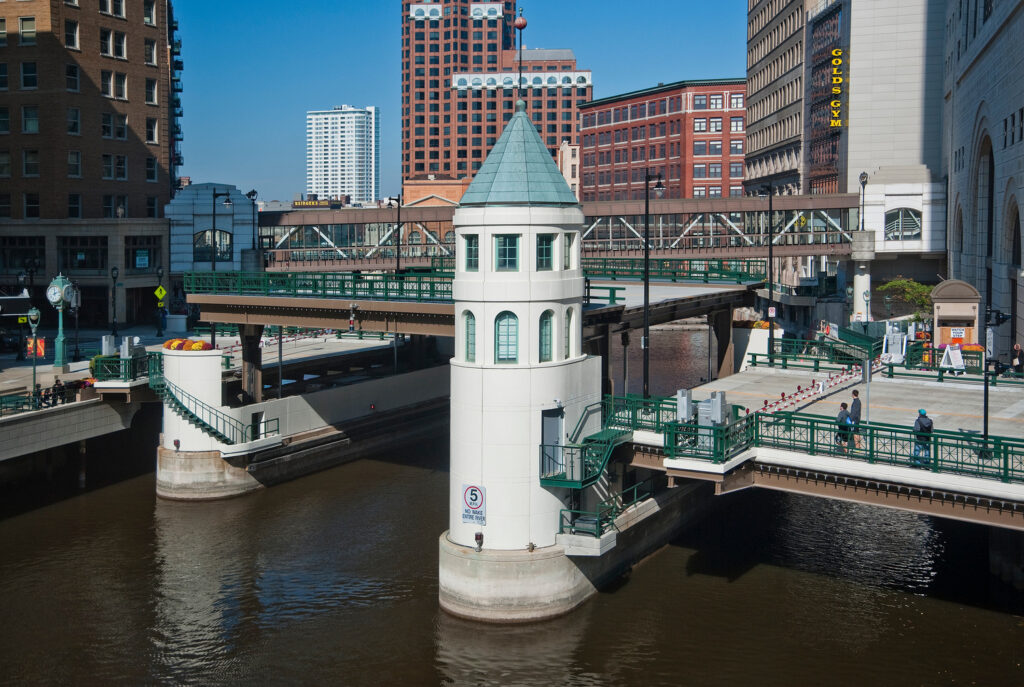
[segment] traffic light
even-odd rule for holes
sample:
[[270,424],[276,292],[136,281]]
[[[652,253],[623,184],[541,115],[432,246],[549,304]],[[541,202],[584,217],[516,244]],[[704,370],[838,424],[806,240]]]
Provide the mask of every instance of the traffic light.
[[1004,313],[998,310],[986,308],[987,324],[990,326],[999,326],[1001,325],[1010,319],[1010,315]]

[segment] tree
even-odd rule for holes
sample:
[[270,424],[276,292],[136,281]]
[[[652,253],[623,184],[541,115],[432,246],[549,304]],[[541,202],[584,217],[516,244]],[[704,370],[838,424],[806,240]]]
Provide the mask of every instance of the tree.
[[912,310],[916,320],[920,320],[930,318],[932,311],[931,291],[932,287],[899,275],[894,279],[878,287],[876,290],[892,297],[895,302],[905,304],[908,309]]

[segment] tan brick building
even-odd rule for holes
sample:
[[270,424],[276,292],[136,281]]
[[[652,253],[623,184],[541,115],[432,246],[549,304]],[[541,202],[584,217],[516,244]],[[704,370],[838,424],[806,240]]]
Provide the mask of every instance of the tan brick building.
[[42,308],[41,289],[60,271],[82,285],[82,322],[110,321],[110,268],[119,267],[118,321],[147,318],[157,305],[151,295],[158,267],[166,264],[167,224],[159,218],[176,185],[176,168],[182,161],[176,144],[180,139],[180,41],[176,40],[171,0],[24,0],[0,3],[0,285],[12,289],[27,266],[36,265],[34,298]]

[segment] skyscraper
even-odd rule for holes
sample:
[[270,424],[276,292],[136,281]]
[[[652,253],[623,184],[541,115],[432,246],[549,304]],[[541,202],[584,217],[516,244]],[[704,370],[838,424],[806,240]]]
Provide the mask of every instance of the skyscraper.
[[352,203],[373,203],[380,197],[379,148],[379,113],[376,107],[357,108],[343,105],[330,110],[309,111],[306,117],[306,191],[326,199],[350,196]]
[[[479,2],[472,0],[438,0],[431,2],[402,2],[402,179],[459,178],[474,175],[512,115],[520,92],[517,86],[519,66],[514,34],[515,1]],[[578,69],[571,49],[526,49],[522,51],[523,92],[529,116],[553,158],[563,138],[578,146],[578,106],[592,98],[591,72]]]

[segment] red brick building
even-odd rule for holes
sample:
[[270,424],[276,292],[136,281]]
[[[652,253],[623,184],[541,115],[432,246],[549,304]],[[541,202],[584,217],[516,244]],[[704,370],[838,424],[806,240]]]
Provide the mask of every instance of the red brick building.
[[[516,12],[515,1],[479,2],[472,0],[444,0],[412,2],[402,1],[402,179],[457,179],[474,175],[514,112],[514,102],[521,96],[516,84],[519,68],[513,26]],[[563,138],[578,142],[578,108],[592,97],[591,72],[578,70],[571,49],[524,49],[523,54],[524,97],[530,117],[554,157]]]
[[746,79],[721,79],[700,81],[682,81],[592,101],[581,106],[581,201],[640,199],[644,198],[644,173],[649,168],[652,174],[662,174],[666,198],[743,196]]

